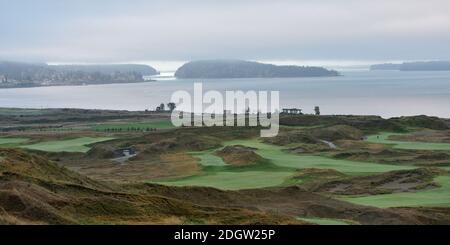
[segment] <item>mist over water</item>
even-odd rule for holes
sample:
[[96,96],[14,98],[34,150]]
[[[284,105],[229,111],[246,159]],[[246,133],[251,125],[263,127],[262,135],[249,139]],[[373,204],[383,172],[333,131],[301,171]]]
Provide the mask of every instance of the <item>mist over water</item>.
[[174,91],[179,90],[193,91],[193,82],[203,82],[203,90],[217,90],[223,92],[227,90],[276,90],[280,91],[280,107],[292,107],[301,108],[306,113],[313,113],[314,106],[320,106],[322,114],[338,114],[377,115],[388,117],[427,114],[428,115],[450,118],[450,72],[411,72],[389,71],[344,71],[340,77],[306,78],[273,78],[192,80],[182,79],[164,79],[160,81],[143,83],[82,86],[40,87],[34,88],[0,89],[0,107],[37,108],[74,108],[97,109],[137,110],[153,109],[162,102],[167,103]]

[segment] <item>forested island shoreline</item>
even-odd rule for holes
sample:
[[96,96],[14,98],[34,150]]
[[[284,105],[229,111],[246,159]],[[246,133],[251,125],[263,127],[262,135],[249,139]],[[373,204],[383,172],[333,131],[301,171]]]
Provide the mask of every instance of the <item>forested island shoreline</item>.
[[0,62],[0,88],[25,88],[34,87],[57,86],[71,86],[90,85],[146,82],[144,76],[158,75],[160,73],[152,67],[146,65],[126,64],[102,65],[49,65],[45,63],[31,63],[9,62]]

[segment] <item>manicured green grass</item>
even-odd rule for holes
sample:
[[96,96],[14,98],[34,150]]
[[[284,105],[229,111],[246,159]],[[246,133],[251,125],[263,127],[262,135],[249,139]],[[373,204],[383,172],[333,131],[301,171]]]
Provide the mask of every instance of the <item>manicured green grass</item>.
[[276,172],[264,171],[242,171],[238,172],[226,171],[219,171],[215,173],[209,172],[204,175],[193,176],[171,181],[163,181],[158,183],[166,185],[181,186],[205,186],[228,190],[248,189],[255,188],[259,188],[282,185],[286,178],[290,177],[293,173],[288,171],[284,172],[274,171]]
[[210,151],[192,152],[190,153],[191,155],[200,159],[200,164],[203,166],[226,166],[226,164],[222,159],[222,158],[213,154],[216,151],[214,150],[208,150]]
[[311,223],[313,223],[319,225],[351,225],[352,223],[348,221],[337,219],[318,218],[308,218],[298,217],[297,219]]
[[392,145],[393,148],[401,149],[420,150],[437,150],[450,151],[450,144],[448,143],[434,143],[428,142],[406,141],[401,141],[389,140],[390,135],[398,135],[400,134],[388,133],[381,133],[381,134],[369,136],[367,139],[368,142],[375,143]]
[[297,169],[308,168],[319,168],[334,169],[341,172],[349,174],[368,174],[403,169],[409,169],[414,167],[387,165],[374,163],[338,160],[320,156],[299,155],[286,152],[283,147],[276,146],[263,143],[256,140],[242,140],[230,141],[223,143],[226,145],[242,145],[257,148],[257,154],[267,159],[271,162],[266,164],[236,168],[228,166],[220,157],[214,155],[214,150],[199,152],[192,152],[191,154],[200,159],[200,163],[203,167],[203,174],[177,179],[163,181],[159,181],[160,184],[182,186],[207,186],[222,189],[229,189],[233,190],[238,189],[259,188],[295,184],[301,183],[290,181],[290,177],[294,175]]
[[108,137],[95,137],[97,138],[89,137],[82,137],[80,138],[70,139],[66,140],[46,141],[34,144],[29,145],[21,146],[23,148],[51,152],[86,152],[91,149],[87,145],[95,143],[110,140],[114,138]]
[[145,130],[154,128],[157,129],[167,129],[172,128],[174,127],[170,120],[160,120],[156,121],[143,122],[133,123],[127,123],[107,124],[103,124],[95,125],[92,130],[100,131],[117,130],[126,131],[130,131]]
[[341,198],[342,200],[362,205],[373,206],[382,208],[395,207],[401,207],[434,206],[450,206],[450,176],[439,176],[435,178],[435,182],[439,184],[440,187],[432,189],[415,192],[409,192],[388,194],[367,196],[359,197],[349,197]]
[[292,154],[285,151],[283,147],[262,143],[257,140],[237,140],[235,141],[224,142],[228,145],[242,145],[257,148],[257,153],[264,158],[271,160],[276,165],[281,167],[296,168],[294,169],[312,168],[333,169],[343,173],[354,175],[375,173],[406,169],[412,169],[415,167],[382,164],[358,161],[340,160],[321,156]]
[[28,141],[30,139],[24,138],[0,138],[0,147],[14,147],[22,143],[24,143]]

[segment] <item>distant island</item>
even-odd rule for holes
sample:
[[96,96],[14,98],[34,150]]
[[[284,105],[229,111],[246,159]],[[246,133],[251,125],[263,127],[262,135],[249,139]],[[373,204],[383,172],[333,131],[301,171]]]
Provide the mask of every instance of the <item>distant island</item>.
[[272,78],[295,77],[313,77],[336,76],[340,74],[336,71],[327,69],[320,67],[296,66],[290,65],[279,66],[271,64],[267,64],[249,61],[239,60],[201,60],[199,61],[192,61],[185,64],[178,69],[175,74],[175,77],[180,78],[202,78],[206,79],[213,78]]
[[126,83],[145,82],[143,76],[155,75],[160,74],[154,68],[146,65],[129,64],[99,65],[50,65],[43,63],[31,63],[11,62],[5,61],[0,63],[0,88],[36,87],[43,86],[78,85],[104,84],[117,83]]
[[376,64],[371,66],[370,69],[373,70],[388,70],[409,71],[450,71],[450,61],[428,61],[426,62],[406,62],[399,64],[388,63],[382,64]]

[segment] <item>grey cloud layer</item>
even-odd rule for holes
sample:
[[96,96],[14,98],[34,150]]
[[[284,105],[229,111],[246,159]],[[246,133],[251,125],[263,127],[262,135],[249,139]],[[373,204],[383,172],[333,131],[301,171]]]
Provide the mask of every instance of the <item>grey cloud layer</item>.
[[7,14],[0,17],[1,44],[0,58],[33,59],[57,61],[116,62],[131,60],[185,60],[203,58],[298,59],[450,59],[450,13],[450,2],[442,0],[422,1],[413,0],[391,1],[387,0],[377,1],[196,1],[68,1],[64,4],[56,4],[61,1],[13,1],[0,0],[0,9],[10,9]]

